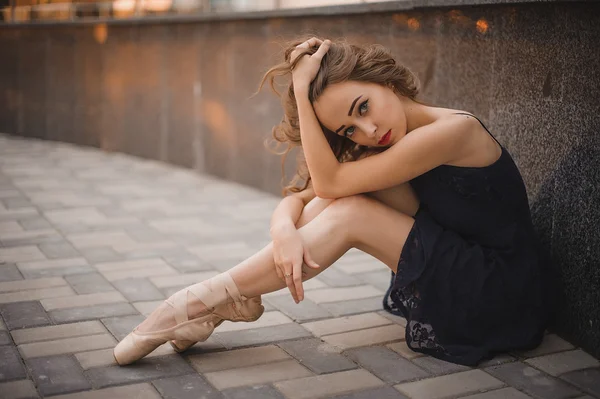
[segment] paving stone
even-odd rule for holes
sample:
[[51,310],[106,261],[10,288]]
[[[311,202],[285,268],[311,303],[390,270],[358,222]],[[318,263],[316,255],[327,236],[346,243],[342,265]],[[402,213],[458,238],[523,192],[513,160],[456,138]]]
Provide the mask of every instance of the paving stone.
[[64,338],[68,338],[101,334],[107,332],[103,325],[98,321],[90,321],[86,322],[76,323],[63,325],[31,328],[27,329],[15,330],[11,332],[13,338],[16,344],[22,344],[34,342],[53,340]]
[[25,274],[32,275],[48,273],[47,274],[52,273],[55,269],[60,271],[68,269],[89,268],[89,264],[86,259],[79,257],[75,257],[73,258],[64,258],[38,261],[24,262],[18,262],[17,265],[20,271]]
[[403,395],[398,391],[391,387],[382,387],[373,389],[363,390],[339,396],[332,397],[332,399],[396,399],[410,399]]
[[0,264],[0,282],[5,282],[18,280],[22,280],[23,277],[15,264],[3,264],[5,265]]
[[385,347],[375,346],[376,347],[361,348],[348,351],[346,353],[349,357],[378,377],[388,383],[396,383],[423,378],[430,376],[430,374],[422,369],[416,366],[396,353]]
[[22,364],[21,359],[17,350],[14,346],[10,345],[0,346],[0,381],[5,381],[13,379],[27,378],[27,374]]
[[149,279],[155,286],[159,288],[174,287],[186,286],[207,280],[217,275],[219,273],[215,271],[207,271],[205,272],[193,273],[156,277],[152,277]]
[[321,341],[320,339],[307,339],[303,340],[291,341],[281,343],[278,345],[295,358],[302,364],[307,367],[312,371],[317,374],[329,373],[357,368],[356,364],[341,354],[339,349]]
[[238,322],[226,321],[218,327],[216,331],[220,333],[231,331],[237,331],[257,328],[278,326],[284,324],[293,323],[293,321],[282,313],[278,311],[272,311],[266,312],[266,310],[259,319],[253,322]]
[[326,269],[326,270],[319,274],[318,278],[326,284],[331,287],[343,287],[363,285],[363,282],[357,278],[335,268],[330,267]]
[[113,285],[130,301],[144,301],[165,299],[164,298],[163,294],[151,283],[146,279],[124,279],[113,282]]
[[49,259],[58,259],[75,258],[80,257],[80,253],[67,241],[60,241],[62,242],[48,243],[43,243],[38,245],[38,247],[43,254]]
[[36,245],[44,243],[60,242],[63,238],[56,230],[52,229],[53,230],[47,230],[27,231],[19,233],[14,233],[3,237],[0,241],[4,247],[11,247],[29,245]]
[[203,373],[213,372],[242,367],[247,367],[286,360],[292,359],[285,351],[278,347],[273,345],[257,347],[234,350],[206,354],[194,356],[189,356],[189,360],[192,365],[198,372]]
[[365,273],[355,274],[351,275],[358,279],[362,282],[370,285],[383,292],[386,292],[389,287],[390,283],[390,273],[389,269],[385,270],[379,270]]
[[176,269],[180,272],[185,273],[203,271],[212,271],[213,269],[212,265],[207,262],[202,260],[195,256],[190,254],[186,254],[182,255],[166,255],[162,258],[170,265]]
[[573,345],[554,334],[545,334],[542,343],[536,348],[532,350],[525,352],[518,352],[518,355],[527,358],[535,357],[563,351],[575,349]]
[[448,375],[395,385],[395,388],[407,396],[414,399],[433,399],[459,396],[502,387],[502,382],[480,370],[476,369],[454,374]]
[[84,307],[114,303],[127,302],[127,301],[120,292],[115,291],[113,292],[109,292],[88,294],[68,296],[57,298],[45,299],[40,301],[43,307],[48,311]]
[[404,327],[406,327],[407,322],[405,318],[397,315],[392,314],[384,310],[379,310],[381,311],[375,312],[381,316],[386,318],[396,324],[398,324]]
[[389,320],[375,313],[367,313],[362,314],[311,322],[302,324],[303,327],[310,331],[317,337],[345,332],[391,324]]
[[120,244],[127,243],[136,244],[127,234],[122,231],[101,231],[99,232],[94,232],[76,233],[67,235],[67,240],[72,243],[73,246],[80,250],[82,249],[102,247],[112,247]]
[[28,364],[31,373],[38,389],[44,395],[51,395],[91,389],[91,386],[84,376],[82,370],[72,356],[66,355],[29,359]]
[[128,384],[145,381],[171,377],[194,373],[193,369],[180,355],[170,355],[172,356],[151,357],[147,357],[128,367],[114,366],[93,368],[89,369],[84,372],[95,388],[101,388],[113,385]]
[[0,346],[7,345],[13,345],[13,341],[10,334],[6,331],[0,331]]
[[73,267],[62,267],[46,269],[28,270],[21,271],[24,277],[30,279],[48,277],[55,277],[59,276],[62,277],[77,274],[90,273],[96,271],[90,266],[75,266]]
[[425,356],[423,353],[416,352],[409,348],[405,341],[401,341],[385,345],[390,349],[399,354],[403,357],[410,360],[420,357]]
[[17,292],[4,293],[0,294],[0,304],[17,302],[34,301],[51,298],[62,297],[75,294],[70,287],[66,286],[64,287],[37,289],[26,290]]
[[101,321],[108,330],[114,335],[116,339],[120,341],[145,319],[142,315],[130,315],[129,316],[117,317],[110,317],[101,319]]
[[309,376],[311,372],[299,364],[294,360],[285,360],[278,362],[265,364],[248,367],[238,368],[208,373],[205,374],[205,378],[213,385],[220,390],[248,385],[254,385]]
[[29,302],[9,303],[0,306],[0,312],[9,330],[41,326],[52,324],[50,318],[39,302],[40,301],[33,301]]
[[[96,367],[109,366],[117,364],[114,358],[112,347],[108,349],[103,349],[86,352],[75,353],[75,357],[83,369],[85,370]],[[146,356],[148,358],[170,355],[174,354],[172,347],[169,343],[165,343]]]
[[85,336],[68,338],[50,341],[36,342],[19,345],[19,349],[24,358],[28,358],[41,357],[80,352],[108,348],[113,348],[117,343],[110,334],[96,334],[98,335]]
[[57,396],[54,396],[53,399],[161,399],[161,397],[155,389],[148,383],[138,384],[117,387],[105,388],[103,389]]
[[4,282],[0,283],[0,292],[6,293],[7,292],[11,292],[36,289],[57,287],[66,286],[67,282],[61,278],[56,277],[54,278],[48,278],[28,280],[24,280],[9,282]]
[[215,332],[214,337],[228,349],[246,346],[259,345],[300,338],[311,336],[310,332],[306,330],[299,325],[294,323],[279,325],[277,328],[268,327],[221,333]]
[[496,355],[494,358],[484,361],[483,361],[478,364],[478,368],[482,368],[500,365],[503,364],[516,361],[517,360],[513,357],[507,354],[498,354],[500,355]]
[[370,312],[381,310],[383,307],[382,302],[383,294],[379,296],[363,299],[351,300],[338,302],[326,303],[322,304],[321,306],[333,315],[337,317],[348,315]]
[[595,397],[600,397],[600,369],[596,368],[592,369],[579,370],[567,373],[562,375],[560,378],[570,383],[585,392],[586,392]]
[[143,259],[113,262],[99,263],[95,265],[96,269],[109,281],[113,281],[130,278],[152,277],[177,274],[176,270],[167,265],[162,259],[150,258]]
[[440,375],[454,373],[471,369],[471,367],[461,365],[444,361],[430,356],[426,356],[413,359],[413,363],[417,365],[426,370],[433,375]]
[[92,273],[74,274],[63,277],[70,284],[77,294],[90,294],[94,293],[114,291],[115,289],[103,276],[98,273],[94,272]]
[[47,259],[45,256],[36,246],[28,245],[30,246],[24,246],[8,248],[0,248],[0,261],[8,263],[13,263]]
[[9,198],[2,200],[2,201],[7,209],[29,208],[34,206],[31,201],[27,198],[23,197],[20,197],[16,198]]
[[223,395],[211,386],[204,378],[199,375],[198,374],[172,378],[162,379],[154,381],[153,384],[162,396],[165,399],[218,399],[223,398]]
[[138,313],[136,309],[128,303],[119,303],[115,304],[101,305],[87,307],[75,308],[56,310],[49,312],[50,317],[58,324],[97,319],[112,316],[136,315]]
[[274,296],[263,299],[295,321],[300,322],[322,319],[332,317],[332,314],[323,308],[311,301],[305,298],[303,301],[298,304],[294,302],[291,296],[287,295],[282,295],[278,296]]
[[225,389],[222,393],[226,399],[285,399],[285,397],[278,391],[271,386],[267,385],[256,385],[239,388]]
[[395,325],[390,325],[349,332],[322,337],[323,340],[334,346],[344,349],[388,343],[389,342],[404,339],[404,330],[401,326]]
[[109,262],[121,260],[123,259],[123,256],[115,251],[113,248],[107,247],[100,247],[96,248],[91,248],[79,249],[79,251],[83,256],[87,260],[91,263],[94,264],[102,262]]
[[2,399],[17,399],[34,398],[38,398],[39,396],[32,381],[28,380],[18,380],[20,381],[15,381],[3,383],[0,383],[0,392],[2,392]]
[[135,302],[131,304],[138,310],[139,314],[140,313],[145,316],[147,316],[153,312],[159,305],[163,303],[163,300],[159,300],[157,301],[145,301]]
[[52,226],[45,218],[41,217],[37,218],[26,219],[19,221],[19,223],[25,231],[26,230],[33,230],[44,229],[52,227]]
[[381,298],[384,293],[368,285],[362,285],[362,286],[335,288],[329,288],[307,292],[306,292],[305,296],[312,301],[318,304],[322,304],[326,303],[344,301],[375,297]]
[[547,399],[553,399],[566,398],[576,396],[578,391],[559,380],[549,376],[542,372],[519,362],[515,362],[497,366],[486,368],[485,371],[497,378],[518,389],[532,396]]
[[482,393],[462,397],[462,399],[530,399],[531,397],[511,387],[506,387],[508,388],[504,388]]
[[581,369],[599,367],[600,363],[599,361],[580,349],[576,350],[563,352],[537,357],[526,360],[527,363],[549,374],[554,376]]
[[373,388],[385,385],[382,381],[367,371],[362,369],[358,369],[329,374],[297,379],[277,383],[273,384],[289,399],[308,399],[328,397],[335,395],[350,393],[357,390]]

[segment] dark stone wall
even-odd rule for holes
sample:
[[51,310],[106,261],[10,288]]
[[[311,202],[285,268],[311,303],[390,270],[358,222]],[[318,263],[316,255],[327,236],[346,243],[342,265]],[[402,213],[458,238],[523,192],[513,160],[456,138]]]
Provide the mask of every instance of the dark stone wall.
[[[355,42],[384,44],[421,78],[423,99],[439,106],[466,110],[476,114],[511,152],[525,179],[535,221],[543,243],[562,279],[556,294],[560,304],[554,330],[600,358],[600,192],[600,71],[600,3],[541,3],[419,8],[363,14],[310,15],[268,16],[250,19],[166,21],[105,24],[60,24],[0,27],[0,131],[23,136],[76,143],[173,163],[275,193],[280,193],[280,158],[265,151],[263,141],[283,115],[277,99],[266,90],[251,99],[261,75],[281,57],[280,41],[309,31],[326,38],[344,37]],[[286,163],[288,174],[293,168],[293,162]]]

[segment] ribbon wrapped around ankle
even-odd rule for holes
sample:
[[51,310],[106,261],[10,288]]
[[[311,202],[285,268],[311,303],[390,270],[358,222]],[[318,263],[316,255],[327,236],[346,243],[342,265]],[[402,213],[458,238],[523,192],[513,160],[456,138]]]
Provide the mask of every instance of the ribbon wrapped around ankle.
[[224,272],[206,281],[192,285],[172,295],[166,302],[174,308],[175,312],[175,319],[177,324],[188,321],[189,317],[187,308],[188,298],[188,292],[198,298],[209,311],[219,305],[233,301],[236,306],[241,306],[241,302],[248,299],[241,295],[234,280],[228,272]]

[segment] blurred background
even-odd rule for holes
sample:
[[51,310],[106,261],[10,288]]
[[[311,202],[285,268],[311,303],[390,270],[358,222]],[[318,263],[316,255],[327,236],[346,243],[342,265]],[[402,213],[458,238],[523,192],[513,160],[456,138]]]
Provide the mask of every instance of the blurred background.
[[104,1],[82,0],[78,1],[56,0],[0,0],[1,17],[3,22],[46,21],[52,21],[82,19],[112,19],[137,18],[149,16],[181,15],[203,13],[245,12],[300,8],[310,8],[337,5],[346,5],[360,3],[368,3],[381,2],[386,0],[242,0],[124,0]]

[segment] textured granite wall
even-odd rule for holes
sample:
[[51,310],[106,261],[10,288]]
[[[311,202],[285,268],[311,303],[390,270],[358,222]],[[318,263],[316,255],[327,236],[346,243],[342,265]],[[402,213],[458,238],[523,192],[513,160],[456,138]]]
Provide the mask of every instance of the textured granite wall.
[[548,3],[449,7],[428,7],[355,15],[330,12],[327,16],[310,15],[266,16],[251,19],[166,21],[150,23],[78,24],[0,27],[0,131],[18,135],[71,142],[166,161],[279,194],[280,159],[267,153],[262,143],[282,114],[277,100],[266,91],[250,99],[263,72],[279,58],[279,39],[310,31],[320,36],[386,45],[421,78],[423,99],[440,106],[463,109],[478,115],[513,155],[524,176],[540,236],[560,274],[562,285],[556,294],[560,301],[556,330],[566,338],[580,344],[596,357],[600,357],[600,210],[600,101],[600,50],[600,3]]

